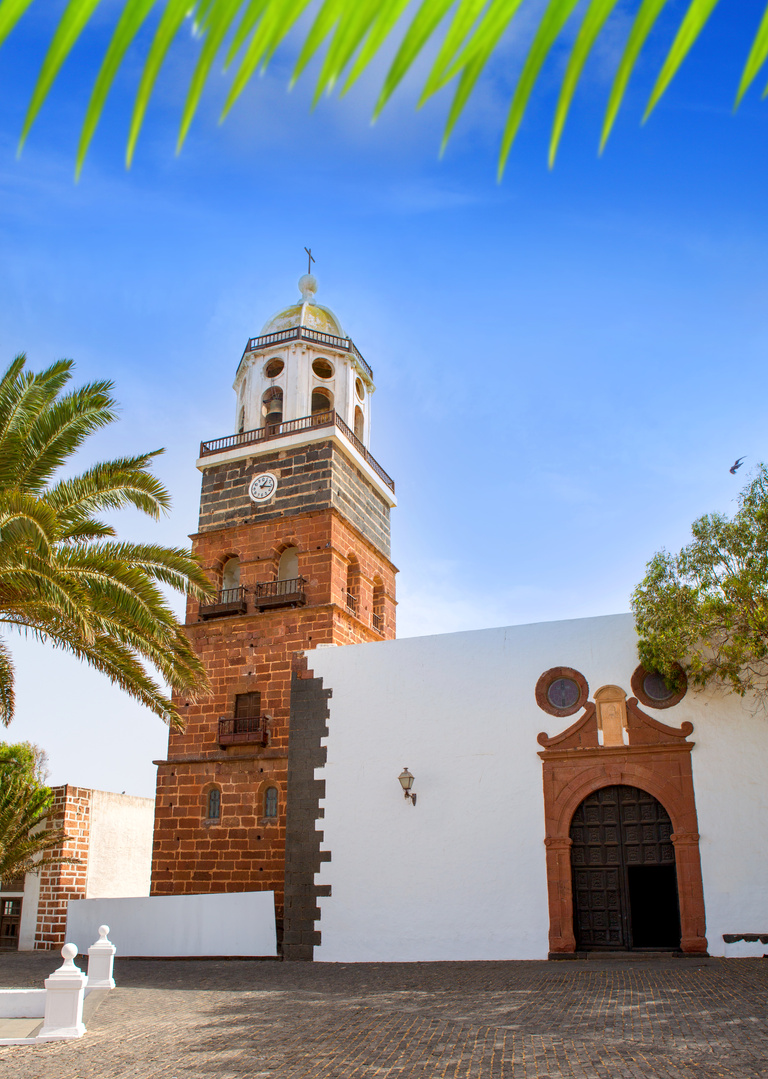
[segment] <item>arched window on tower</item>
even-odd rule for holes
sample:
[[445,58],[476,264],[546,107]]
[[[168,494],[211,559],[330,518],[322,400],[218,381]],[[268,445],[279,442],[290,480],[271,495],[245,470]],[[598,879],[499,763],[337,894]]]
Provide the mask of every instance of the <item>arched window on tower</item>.
[[311,413],[313,416],[328,412],[333,409],[333,395],[328,389],[316,387],[312,390],[311,405]]
[[294,580],[299,577],[298,558],[298,548],[292,546],[285,549],[281,555],[278,567],[278,580],[283,581]]
[[355,406],[354,423],[354,434],[361,442],[364,441],[364,415],[360,406]]
[[240,565],[238,556],[234,556],[227,559],[223,567],[222,574],[220,603],[235,602],[238,598],[237,592],[240,586]]
[[283,391],[278,387],[273,387],[266,391],[262,400],[262,409],[263,425],[266,427],[273,427],[282,423],[283,419]]
[[209,791],[207,798],[206,813],[206,819],[210,821],[219,821],[221,817],[221,790],[217,787],[212,787]]
[[278,790],[274,787],[268,787],[265,792],[264,797],[264,816],[268,818],[276,818],[278,815]]
[[384,588],[381,580],[378,576],[373,579],[373,600],[372,625],[375,630],[380,633],[384,633]]
[[243,405],[240,410],[239,414],[238,427],[238,434],[244,433],[245,427],[245,409]]
[[358,560],[354,554],[350,554],[348,558],[346,589],[346,607],[352,613],[357,615],[359,607],[360,568]]

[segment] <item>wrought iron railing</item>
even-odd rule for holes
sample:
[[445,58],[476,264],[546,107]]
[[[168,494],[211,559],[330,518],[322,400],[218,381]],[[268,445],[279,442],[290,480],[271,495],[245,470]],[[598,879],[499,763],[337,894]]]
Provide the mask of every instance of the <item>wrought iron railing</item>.
[[357,599],[352,592],[348,591],[346,593],[346,606],[349,611],[354,614],[357,614]]
[[307,579],[302,576],[291,579],[257,583],[254,587],[253,593],[255,606],[262,609],[271,607],[304,605],[306,601],[305,587]]
[[395,488],[394,482],[360,440],[341,418],[334,409],[317,414],[212,440],[200,442],[200,458],[205,457],[238,447],[256,444],[284,437],[302,431],[329,426],[337,427],[388,487],[394,492]]
[[210,601],[199,604],[199,614],[202,619],[226,614],[243,613],[247,610],[247,590],[243,587],[221,589]]
[[384,620],[382,615],[381,615],[373,611],[372,616],[372,626],[378,633],[383,633]]
[[223,717],[219,719],[218,740],[220,746],[236,744],[251,744],[266,745],[268,740],[268,715],[253,717]]
[[369,379],[373,382],[373,371],[349,337],[345,338],[315,330],[302,326],[297,326],[273,333],[249,339],[244,353],[251,352],[293,340],[302,339],[308,340],[340,350],[351,352],[356,358]]

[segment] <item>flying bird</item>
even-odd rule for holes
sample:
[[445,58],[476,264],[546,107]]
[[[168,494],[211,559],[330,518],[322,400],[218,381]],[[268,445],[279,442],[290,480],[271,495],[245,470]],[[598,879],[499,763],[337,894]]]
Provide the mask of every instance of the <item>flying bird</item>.
[[736,460],[729,470],[731,474],[735,475],[737,471],[741,466],[744,459],[745,461],[745,456]]

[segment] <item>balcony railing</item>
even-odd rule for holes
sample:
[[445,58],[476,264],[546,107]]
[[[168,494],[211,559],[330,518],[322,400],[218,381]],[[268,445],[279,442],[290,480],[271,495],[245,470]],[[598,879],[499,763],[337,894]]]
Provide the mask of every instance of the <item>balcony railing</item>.
[[298,432],[326,427],[337,427],[388,487],[395,493],[395,483],[334,409],[324,412],[212,440],[200,442],[200,458],[243,446],[257,444],[281,438]]
[[254,605],[261,611],[272,608],[301,606],[306,604],[306,597],[305,590],[306,578],[302,576],[293,579],[257,583],[254,588]]
[[223,717],[219,719],[218,740],[221,747],[237,744],[246,744],[266,746],[268,739],[268,715],[254,717],[233,718]]
[[199,617],[204,620],[211,618],[246,613],[247,609],[246,589],[241,587],[220,590],[212,601],[207,603],[201,603],[199,607]]
[[244,354],[283,343],[292,340],[303,339],[315,342],[339,350],[343,350],[353,354],[368,377],[373,383],[373,371],[349,337],[343,338],[311,329],[303,326],[296,326],[277,332],[249,339]]
[[357,613],[357,600],[353,593],[346,591],[346,606],[348,610],[352,613],[356,615]]
[[384,625],[384,619],[382,615],[372,612],[372,625],[373,629],[379,633],[383,633]]

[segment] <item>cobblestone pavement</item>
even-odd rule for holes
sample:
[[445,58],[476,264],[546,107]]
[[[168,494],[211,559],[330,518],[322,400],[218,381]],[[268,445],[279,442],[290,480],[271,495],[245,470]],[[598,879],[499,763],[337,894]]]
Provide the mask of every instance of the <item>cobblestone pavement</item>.
[[[0,1048],[1,1079],[234,1079],[245,1076],[255,1079],[537,1079],[637,1079],[768,1078],[768,963],[761,960],[678,960],[331,965],[248,961],[117,961],[117,989],[108,995],[88,1023],[88,1033],[82,1040],[41,1046]],[[55,965],[50,954],[0,956],[0,985],[38,985]]]

